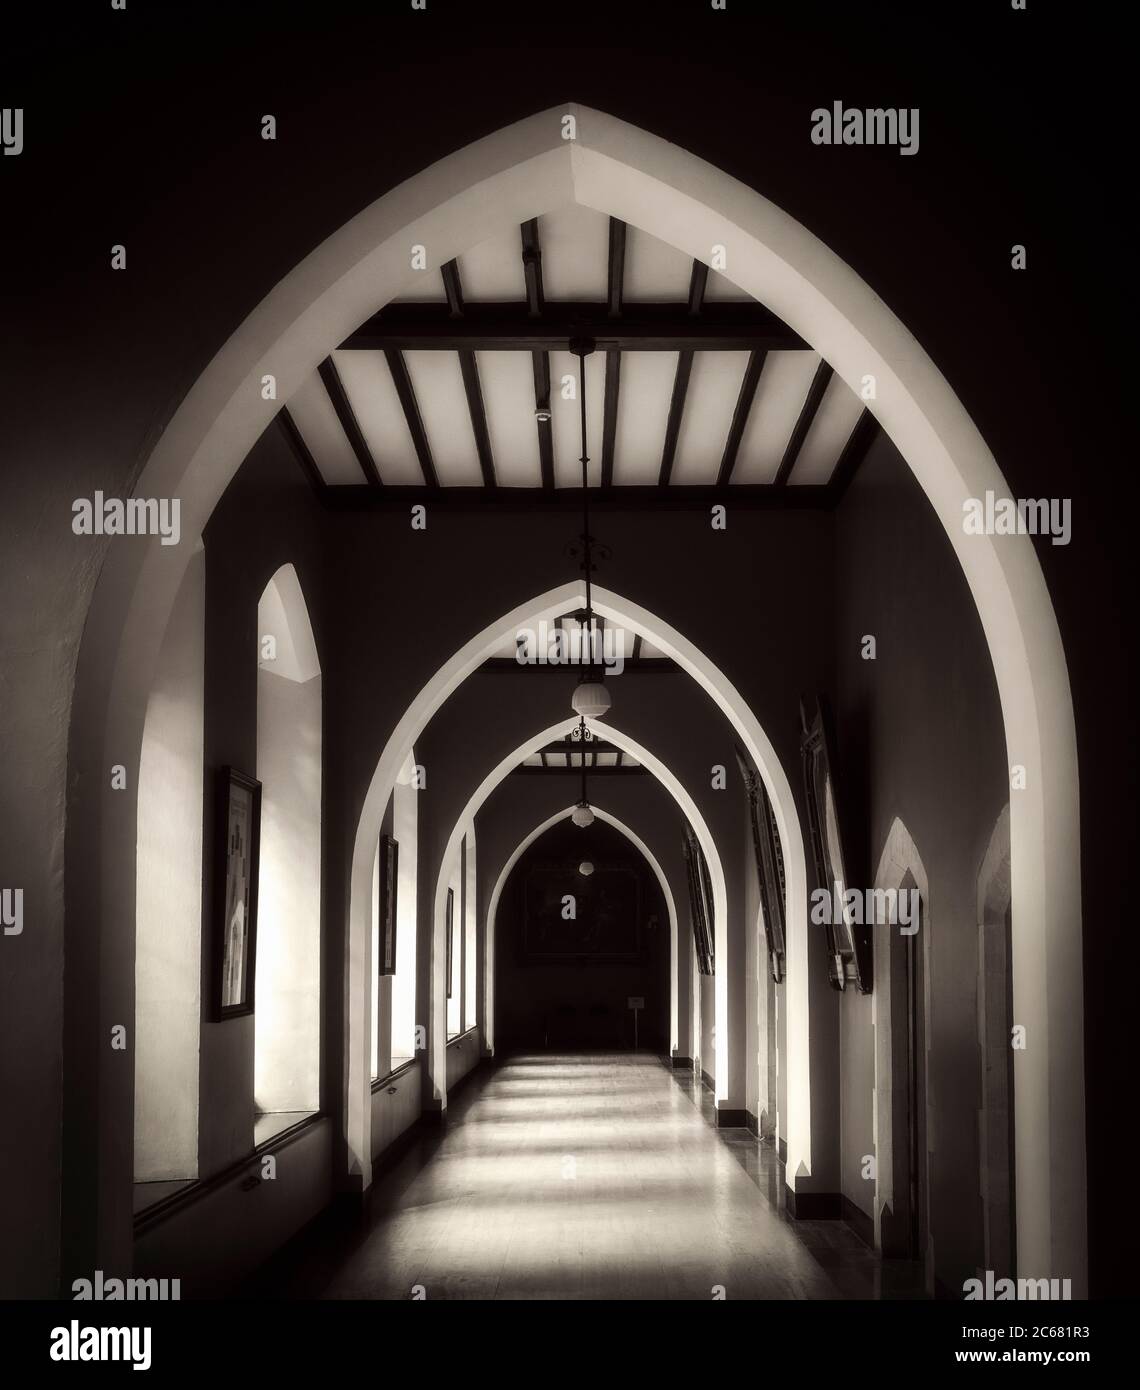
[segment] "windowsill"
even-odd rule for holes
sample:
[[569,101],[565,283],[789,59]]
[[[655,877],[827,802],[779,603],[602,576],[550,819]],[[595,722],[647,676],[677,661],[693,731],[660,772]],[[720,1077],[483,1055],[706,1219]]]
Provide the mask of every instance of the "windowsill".
[[449,1046],[462,1041],[470,1037],[477,1035],[478,1029],[478,1025],[474,1025],[461,1033],[454,1033],[448,1035],[447,1045]]
[[[250,1153],[210,1177],[163,1183],[134,1183],[135,1208],[134,1215],[136,1234],[157,1224],[200,1198],[234,1180],[264,1150],[288,1143],[318,1122],[326,1119],[324,1112],[317,1110],[310,1112],[291,1112],[259,1117],[271,1120],[288,1118],[288,1124],[278,1126],[272,1136],[267,1138],[255,1133],[255,1141]],[[140,1193],[140,1189],[165,1188],[162,1193]],[[140,1195],[146,1204],[138,1206]]]
[[394,1059],[394,1064],[392,1070],[383,1076],[372,1080],[372,1091],[374,1092],[405,1075],[415,1067],[417,1059],[414,1057],[406,1059]]
[[137,1216],[152,1207],[197,1182],[196,1177],[179,1179],[138,1182],[133,1183],[133,1214]]
[[261,1113],[255,1117],[254,1132],[254,1146],[255,1150],[287,1130],[307,1120],[318,1112],[307,1111]]

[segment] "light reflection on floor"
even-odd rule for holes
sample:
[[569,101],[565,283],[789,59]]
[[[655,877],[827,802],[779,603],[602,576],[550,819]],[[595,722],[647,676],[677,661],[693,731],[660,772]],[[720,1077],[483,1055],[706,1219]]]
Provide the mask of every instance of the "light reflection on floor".
[[836,1221],[791,1222],[783,1210],[783,1170],[770,1144],[760,1144],[746,1131],[715,1131],[708,1091],[648,1054],[521,1055],[477,1075],[453,1098],[445,1130],[422,1138],[374,1185],[361,1218],[323,1221],[275,1261],[251,1292],[254,1296],[407,1299],[417,1285],[431,1298],[560,1299],[710,1299],[719,1285],[729,1299],[904,1297],[917,1286],[913,1266],[883,1266],[848,1226]]

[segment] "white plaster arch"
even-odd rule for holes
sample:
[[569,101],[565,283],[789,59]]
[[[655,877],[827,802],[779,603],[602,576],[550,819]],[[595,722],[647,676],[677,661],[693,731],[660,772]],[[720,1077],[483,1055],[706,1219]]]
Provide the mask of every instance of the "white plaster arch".
[[[566,737],[579,723],[576,715],[533,735],[505,757],[482,779],[456,820],[440,860],[434,895],[431,964],[431,1011],[428,1066],[435,1100],[446,1101],[441,1086],[445,1084],[446,1015],[445,1011],[446,903],[448,884],[464,835],[472,828],[479,809],[502,780],[527,757],[553,741]],[[716,947],[721,961],[725,960],[725,941],[728,907],[728,889],[721,859],[706,821],[685,786],[658,757],[607,719],[604,725],[586,722],[595,733],[603,732],[608,742],[635,757],[670,793],[694,829],[708,863],[713,892]],[[641,842],[610,816],[599,812],[599,817],[619,826],[639,847],[655,868],[670,906],[672,958],[671,981],[676,973],[677,932],[675,904],[659,864]],[[718,1029],[718,1055],[727,1051],[726,1028]],[[546,828],[568,812],[562,812],[541,828]],[[484,1012],[487,1019],[492,1017],[489,1006]],[[718,1064],[721,1078],[725,1071]]]
[[[521,840],[502,867],[492,890],[485,919],[484,1036],[488,1051],[494,1052],[494,957],[496,914],[501,893],[515,865],[531,844],[549,829],[569,817],[574,808],[573,804],[551,816],[535,827]],[[676,1052],[678,1032],[678,961],[679,933],[676,903],[667,878],[657,858],[634,830],[592,800],[591,807],[596,817],[621,832],[636,848],[651,867],[660,885],[669,917],[670,935],[670,1046],[672,1054]]]
[[[1015,1009],[1037,1040],[1018,1076],[1017,1104],[1018,1251],[1034,1274],[1072,1277],[1075,1291],[1084,1291],[1086,1270],[1083,1013],[1077,752],[1071,693],[1058,624],[1030,537],[966,537],[962,509],[967,498],[1009,493],[996,461],[952,388],[897,317],[853,269],[774,203],[681,148],[589,107],[568,103],[517,122],[448,156],[377,199],[314,250],[265,297],[222,347],[180,404],[136,480],[135,496],[180,497],[184,544],[164,547],[155,537],[109,551],[85,627],[71,731],[85,778],[140,747],[145,701],[167,620],[192,549],[224,488],[279,406],[261,399],[261,377],[274,374],[284,402],[332,348],[411,281],[408,248],[423,243],[436,267],[501,230],[573,201],[620,218],[703,260],[716,242],[727,247],[730,277],[802,335],[854,389],[868,371],[878,380],[875,414],[921,484],[956,551],[979,612],[996,673],[1010,763],[1027,767],[1027,783],[1012,802],[1011,835]],[[69,811],[72,899],[90,905],[100,932],[113,935],[134,919],[134,825],[101,825],[93,797],[76,796]],[[121,1168],[115,1136],[129,1120],[130,1085],[114,1078],[107,1058],[91,1059],[105,1103],[96,1147]],[[107,1200],[127,1232],[130,1193]],[[810,1156],[810,1131],[789,1136],[789,1161],[795,1148]],[[103,1004],[116,1008],[123,988],[107,981]],[[565,113],[576,118],[576,139],[562,140]],[[135,815],[134,792],[123,808]]]

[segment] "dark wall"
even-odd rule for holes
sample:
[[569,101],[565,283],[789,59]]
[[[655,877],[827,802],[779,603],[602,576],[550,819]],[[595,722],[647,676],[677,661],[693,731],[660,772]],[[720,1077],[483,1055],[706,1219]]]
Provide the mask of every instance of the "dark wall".
[[[504,886],[496,927],[496,1051],[550,1047],[633,1048],[634,1031],[628,996],[642,996],[646,1004],[638,1020],[638,1046],[662,1053],[668,1051],[669,1001],[669,923],[660,886],[647,862],[620,831],[599,820],[584,829],[564,820],[544,833],[523,853]],[[604,874],[622,875],[631,886],[637,948],[616,961],[603,941],[581,946]],[[566,938],[580,941],[574,960],[552,961],[534,949],[536,888],[557,883],[559,893],[574,898],[575,924],[567,923]],[[578,868],[584,860],[594,864],[594,874],[584,877]]]
[[[884,441],[872,449],[837,513],[836,628],[837,664],[836,738],[852,881],[871,885],[893,821],[901,817],[927,870],[929,889],[922,931],[929,935],[930,1044],[928,1078],[932,1230],[938,1279],[953,1291],[983,1265],[977,1117],[981,1080],[977,1014],[977,877],[997,819],[1009,796],[1002,720],[993,669],[976,610],[945,534],[897,453]],[[859,1177],[860,1155],[871,1151],[870,1084],[874,1085],[871,1000],[849,992],[842,999],[841,1045],[844,1053],[844,1103],[851,1146],[844,1156],[845,1192],[870,1215],[871,1185]],[[866,635],[876,637],[876,659],[861,656]],[[886,929],[875,929],[875,950],[887,949]]]

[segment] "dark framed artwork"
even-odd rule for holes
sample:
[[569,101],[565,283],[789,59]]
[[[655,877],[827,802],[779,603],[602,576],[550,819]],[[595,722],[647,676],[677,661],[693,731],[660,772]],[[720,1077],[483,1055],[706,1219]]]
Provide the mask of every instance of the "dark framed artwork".
[[450,1000],[453,996],[453,959],[454,937],[454,892],[450,887],[447,891],[446,908],[446,996]]
[[871,927],[853,920],[844,897],[851,885],[848,875],[849,862],[842,831],[841,802],[836,780],[835,742],[827,706],[820,697],[810,721],[801,700],[801,750],[810,832],[818,886],[828,891],[831,905],[825,925],[828,937],[829,981],[834,989],[843,990],[853,981],[862,993],[871,993],[873,979]]
[[[525,877],[519,961],[528,966],[570,961],[598,965],[641,962],[644,957],[641,890],[638,876],[623,865],[597,861],[588,877],[569,870],[565,860],[535,861]],[[575,898],[575,915],[571,920],[563,916],[563,901],[568,892]]]
[[694,942],[699,973],[708,976],[715,975],[714,938],[714,910],[710,875],[703,851],[691,827],[685,825],[683,847],[686,864]]
[[398,843],[391,835],[382,835],[379,844],[378,906],[379,916],[379,976],[394,976],[396,972],[396,930],[398,874]]
[[786,893],[785,872],[781,846],[773,809],[762,779],[738,747],[737,757],[747,792],[753,843],[760,892],[770,969],[774,982],[782,983],[785,971],[785,939]]
[[213,1002],[215,1022],[254,1012],[254,984],[256,957],[257,904],[262,783],[229,766],[219,769],[217,796],[215,883],[216,902],[214,938],[215,942]]

